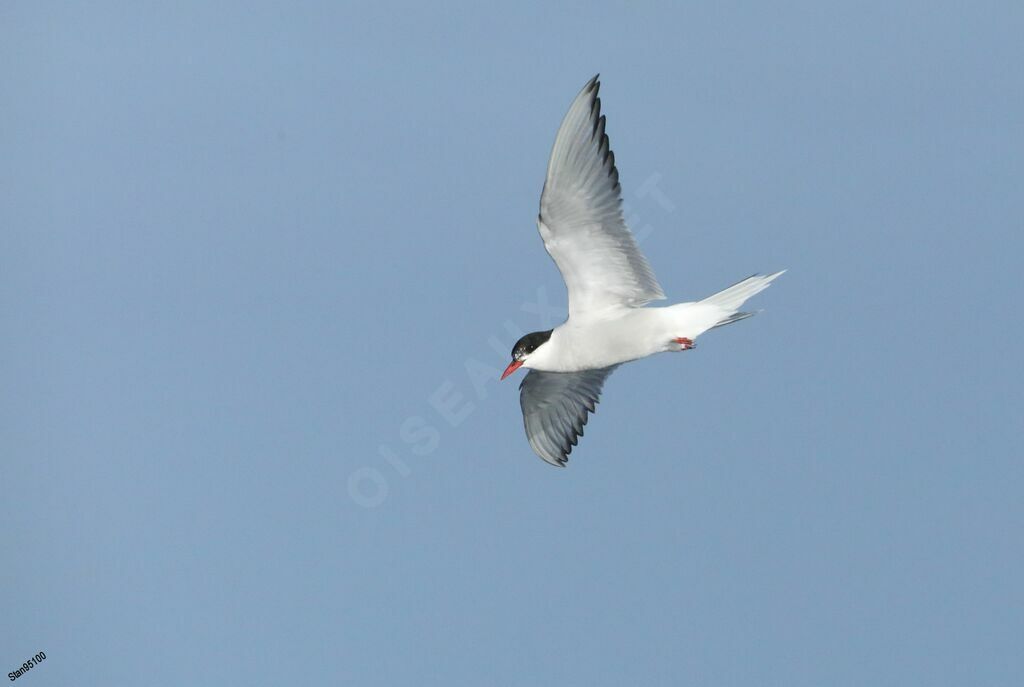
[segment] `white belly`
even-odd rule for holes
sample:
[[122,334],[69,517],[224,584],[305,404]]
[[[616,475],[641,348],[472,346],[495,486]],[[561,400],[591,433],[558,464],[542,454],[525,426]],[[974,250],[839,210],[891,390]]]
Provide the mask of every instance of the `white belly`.
[[545,371],[570,372],[605,367],[645,357],[660,352],[680,350],[680,346],[672,340],[678,337],[695,338],[718,322],[723,314],[719,308],[701,303],[684,303],[668,307],[629,308],[586,319],[571,319],[555,329],[549,341],[536,350],[524,363],[524,367]]

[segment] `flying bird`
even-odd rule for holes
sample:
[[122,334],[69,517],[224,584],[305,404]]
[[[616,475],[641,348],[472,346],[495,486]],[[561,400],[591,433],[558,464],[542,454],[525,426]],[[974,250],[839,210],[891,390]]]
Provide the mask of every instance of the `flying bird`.
[[568,289],[568,319],[556,329],[525,334],[514,346],[503,380],[521,367],[529,369],[520,386],[520,400],[527,438],[535,453],[552,465],[564,467],[599,399],[604,382],[619,365],[657,353],[691,350],[697,337],[711,329],[742,320],[755,313],[739,311],[745,301],[762,290],[785,271],[751,276],[705,299],[663,307],[643,307],[666,296],[623,218],[619,177],[600,107],[598,74],[587,83],[573,101],[558,131],[549,161],[537,225],[545,247],[558,268]]

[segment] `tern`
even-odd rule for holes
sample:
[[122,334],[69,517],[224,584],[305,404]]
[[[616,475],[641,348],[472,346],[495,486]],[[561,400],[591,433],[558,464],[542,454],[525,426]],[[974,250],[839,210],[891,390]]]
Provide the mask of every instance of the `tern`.
[[516,342],[502,380],[523,366],[529,370],[520,385],[520,400],[527,437],[533,452],[552,465],[564,467],[587,422],[589,413],[594,413],[605,380],[621,364],[658,353],[692,350],[696,339],[706,331],[750,317],[755,313],[740,311],[744,302],[764,289],[786,270],[765,276],[753,275],[703,300],[662,307],[645,307],[649,302],[666,298],[622,215],[619,178],[601,110],[598,74],[578,93],[558,129],[548,165],[537,224],[544,246],[560,271],[568,291],[568,319],[552,330],[529,333]]

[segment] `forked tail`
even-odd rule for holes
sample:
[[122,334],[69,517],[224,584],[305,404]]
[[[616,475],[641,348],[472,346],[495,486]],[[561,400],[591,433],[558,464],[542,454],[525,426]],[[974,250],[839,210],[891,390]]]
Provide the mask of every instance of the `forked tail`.
[[713,305],[725,311],[725,316],[711,328],[719,327],[753,316],[756,312],[741,312],[739,309],[745,301],[769,286],[771,282],[787,270],[783,270],[770,275],[753,275],[705,299],[701,303]]

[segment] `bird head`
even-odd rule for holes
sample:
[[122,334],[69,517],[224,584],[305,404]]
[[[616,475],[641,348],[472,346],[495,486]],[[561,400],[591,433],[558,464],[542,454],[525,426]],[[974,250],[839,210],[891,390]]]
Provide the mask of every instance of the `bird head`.
[[512,360],[501,376],[502,380],[510,375],[523,365],[526,360],[541,346],[547,342],[550,338],[553,330],[545,330],[547,331],[534,332],[521,337],[516,343],[512,350]]

